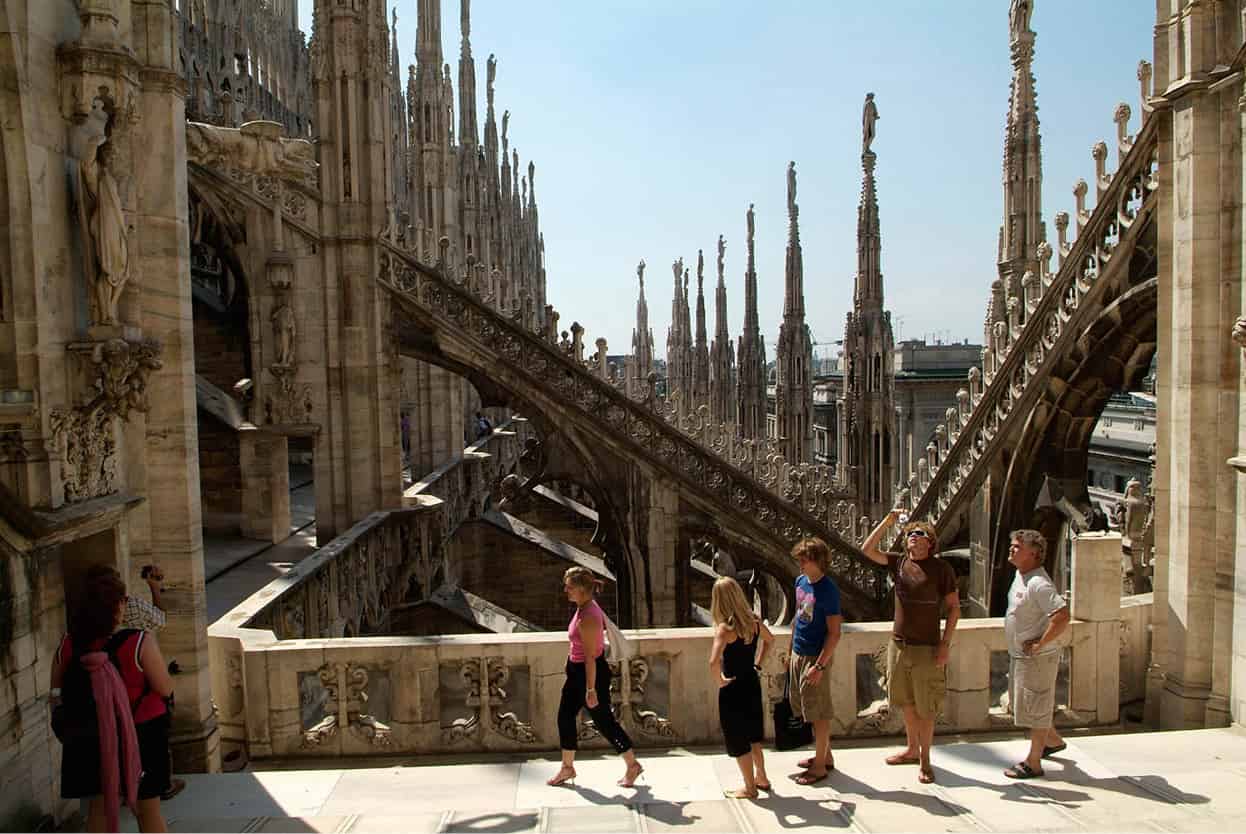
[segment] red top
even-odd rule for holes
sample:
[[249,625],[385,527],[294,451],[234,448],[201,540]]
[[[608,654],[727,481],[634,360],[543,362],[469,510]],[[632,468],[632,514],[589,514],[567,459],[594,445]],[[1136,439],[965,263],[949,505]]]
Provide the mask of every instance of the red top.
[[[133,710],[134,723],[139,724],[158,718],[167,712],[166,703],[160,695],[149,687],[139,659],[142,645],[147,632],[136,630],[121,644],[116,653],[120,675],[125,685],[129,702]],[[56,657],[62,667],[73,658],[72,644],[69,635],[64,635]],[[102,651],[108,638],[92,642],[89,651]]]

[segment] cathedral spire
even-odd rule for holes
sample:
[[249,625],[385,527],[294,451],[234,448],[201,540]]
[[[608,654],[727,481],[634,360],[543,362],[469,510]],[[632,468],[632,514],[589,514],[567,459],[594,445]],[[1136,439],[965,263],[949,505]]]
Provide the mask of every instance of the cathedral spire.
[[858,214],[857,238],[858,264],[854,293],[854,306],[882,305],[883,299],[882,275],[880,268],[881,247],[879,214],[874,173],[877,157],[870,147],[875,135],[875,123],[879,117],[873,93],[867,93],[863,112],[863,144],[862,161],[863,177]]
[[644,384],[653,368],[653,334],[648,321],[648,310],[644,290],[644,271],[646,267],[644,259],[637,264],[637,274],[639,286],[639,292],[636,310],[636,326],[633,332],[632,343],[633,362],[632,381]]
[[728,328],[727,307],[727,293],[724,275],[725,244],[724,237],[719,235],[717,249],[716,325],[714,338],[710,350],[710,401],[711,415],[716,423],[734,424],[736,420],[736,373],[734,352]]
[[789,463],[796,464],[812,461],[813,436],[812,341],[805,320],[805,308],[803,290],[803,261],[799,233],[795,162],[790,162],[787,171],[787,199],[789,218],[789,234],[785,265],[785,292],[784,315],[776,348],[776,375],[775,406],[776,426],[780,447]]
[[476,76],[470,41],[470,10],[471,0],[460,0],[461,48],[459,62],[459,96],[460,100],[459,113],[459,141],[463,146],[473,148],[479,144],[477,114]]
[[751,203],[746,215],[747,229],[747,263],[745,279],[745,307],[743,332],[739,338],[736,357],[738,362],[737,415],[740,433],[747,438],[760,440],[766,438],[766,366],[764,338],[760,332],[757,303],[757,277],[755,269],[755,223],[754,208]]
[[786,256],[784,317],[798,317],[803,321],[805,310],[803,290],[803,260],[799,237],[798,206],[796,199],[796,178],[795,161],[789,163],[787,171],[787,203],[789,219],[789,235]]
[[693,406],[698,407],[703,404],[708,404],[710,375],[709,352],[706,325],[706,316],[704,290],[704,261],[703,250],[698,250],[696,307],[695,312],[695,340],[693,350]]
[[1020,293],[1020,281],[1026,270],[1038,270],[1037,247],[1046,237],[1041,211],[1042,168],[1038,110],[1032,65],[1036,35],[1030,26],[1034,0],[1012,0],[1009,13],[1010,46],[1013,71],[1006,127],[1003,161],[1004,211],[999,248],[999,271],[1007,292]]
[[840,477],[858,497],[860,511],[872,518],[879,518],[891,508],[893,487],[902,472],[907,440],[895,433],[894,376],[894,338],[889,313],[883,309],[880,224],[874,173],[877,158],[871,147],[879,114],[872,93],[866,95],[862,119],[863,138],[862,153],[863,180],[858,217],[858,268],[855,285],[853,311],[847,316],[843,344],[844,392],[836,435],[840,440],[837,451]]

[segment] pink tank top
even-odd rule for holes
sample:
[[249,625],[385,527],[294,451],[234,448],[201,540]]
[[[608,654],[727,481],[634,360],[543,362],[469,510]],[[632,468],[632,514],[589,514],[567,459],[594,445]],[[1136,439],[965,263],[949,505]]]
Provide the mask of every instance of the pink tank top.
[[576,611],[569,624],[568,633],[570,644],[569,659],[573,662],[586,662],[586,657],[579,627],[582,618],[596,619],[601,629],[597,648],[593,658],[594,660],[603,654],[605,637],[604,620],[604,613],[594,599]]

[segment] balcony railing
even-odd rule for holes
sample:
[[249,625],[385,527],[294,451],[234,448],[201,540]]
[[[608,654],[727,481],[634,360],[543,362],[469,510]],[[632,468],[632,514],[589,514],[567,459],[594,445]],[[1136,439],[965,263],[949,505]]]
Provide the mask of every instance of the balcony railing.
[[[558,748],[556,717],[567,653],[566,634],[551,632],[505,635],[388,636],[347,639],[284,639],[245,610],[229,614],[209,630],[213,680],[226,760],[240,766],[249,757],[332,756],[500,751],[550,751]],[[1082,727],[1117,722],[1120,703],[1142,698],[1149,650],[1150,596],[1119,598],[1119,536],[1080,538],[1075,546],[1073,616],[1058,689],[1057,724]],[[720,743],[716,684],[707,667],[713,632],[708,627],[630,631],[636,655],[615,667],[612,701],[619,719],[640,748]],[[936,728],[940,732],[967,732],[1011,725],[1006,689],[1007,652],[1002,618],[965,620],[957,630],[948,671],[948,696]],[[835,736],[881,736],[901,731],[900,716],[886,704],[886,659],[892,624],[878,622],[846,625],[832,668]],[[789,639],[787,630],[780,629],[763,671],[765,711],[781,696]],[[350,545],[317,553],[331,572],[357,557]],[[286,605],[280,579],[252,598],[265,607]],[[586,746],[605,746],[589,723],[579,733]]]

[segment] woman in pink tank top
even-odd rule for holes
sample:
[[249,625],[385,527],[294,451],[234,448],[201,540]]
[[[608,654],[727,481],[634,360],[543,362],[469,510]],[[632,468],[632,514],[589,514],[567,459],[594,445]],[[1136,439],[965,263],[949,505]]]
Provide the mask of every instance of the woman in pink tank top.
[[562,754],[562,765],[558,773],[546,782],[552,786],[573,782],[576,774],[574,764],[578,736],[576,719],[581,709],[587,708],[595,727],[624,759],[627,765],[624,777],[617,782],[622,787],[632,787],[644,769],[634,755],[630,739],[615,718],[610,707],[610,690],[611,670],[605,658],[605,614],[594,598],[595,589],[602,584],[585,567],[572,567],[564,574],[564,590],[576,609],[568,627],[569,651],[566,667],[566,678],[561,697],[557,720]]

